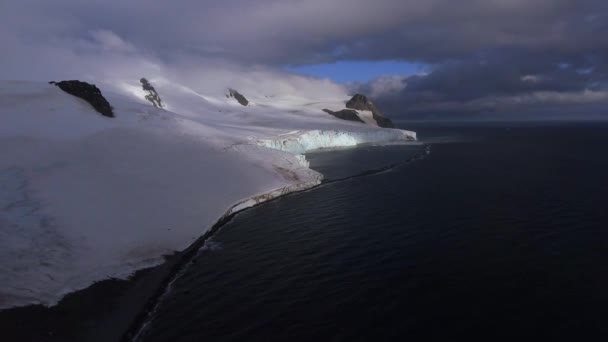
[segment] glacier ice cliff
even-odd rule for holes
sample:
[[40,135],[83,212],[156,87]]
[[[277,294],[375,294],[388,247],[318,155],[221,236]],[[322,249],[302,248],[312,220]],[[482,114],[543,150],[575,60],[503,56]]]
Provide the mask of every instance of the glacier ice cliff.
[[351,131],[327,130],[295,131],[284,135],[267,139],[262,139],[258,141],[259,145],[296,154],[302,154],[314,150],[341,147],[351,147],[363,144],[416,141],[417,137],[415,132],[396,129],[374,129],[370,130]]

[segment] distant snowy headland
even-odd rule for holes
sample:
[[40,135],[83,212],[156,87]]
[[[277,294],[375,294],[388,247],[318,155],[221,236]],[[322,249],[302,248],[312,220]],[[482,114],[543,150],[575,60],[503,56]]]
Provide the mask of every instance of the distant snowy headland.
[[[223,216],[289,192],[313,187],[321,182],[322,175],[310,169],[303,154],[313,149],[416,140],[415,132],[379,127],[389,125],[387,120],[367,98],[340,96],[316,98],[294,95],[251,95],[230,89],[211,94],[165,80],[135,79],[97,83],[112,110],[112,117],[99,115],[89,102],[68,94],[58,87],[44,82],[2,81],[0,88],[0,309],[31,304],[54,305],[67,293],[90,286],[93,282],[109,278],[126,278],[136,270],[161,263],[164,255],[185,249]],[[336,112],[350,109],[360,120],[341,120],[323,110]]]

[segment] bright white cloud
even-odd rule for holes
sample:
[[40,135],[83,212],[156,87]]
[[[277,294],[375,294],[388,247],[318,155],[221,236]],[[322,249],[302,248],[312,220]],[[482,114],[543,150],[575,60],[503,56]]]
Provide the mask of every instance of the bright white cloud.
[[405,76],[393,75],[389,75],[378,78],[374,80],[370,83],[371,91],[371,97],[381,97],[395,94],[405,89],[407,85]]

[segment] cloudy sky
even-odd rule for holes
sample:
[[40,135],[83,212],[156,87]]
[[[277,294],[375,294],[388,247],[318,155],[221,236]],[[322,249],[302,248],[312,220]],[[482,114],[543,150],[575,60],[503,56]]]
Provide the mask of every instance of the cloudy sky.
[[608,1],[600,0],[227,0],[218,1],[198,0],[151,1],[144,0],[3,0],[0,4],[0,79],[42,79],[72,77],[103,70],[104,74],[126,74],[136,65],[150,73],[163,67],[187,75],[190,68],[221,65],[242,74],[254,70],[258,73],[292,77],[286,73],[296,73],[333,80],[352,92],[359,91],[369,94],[394,116],[421,118],[512,116],[607,116],[608,97]]

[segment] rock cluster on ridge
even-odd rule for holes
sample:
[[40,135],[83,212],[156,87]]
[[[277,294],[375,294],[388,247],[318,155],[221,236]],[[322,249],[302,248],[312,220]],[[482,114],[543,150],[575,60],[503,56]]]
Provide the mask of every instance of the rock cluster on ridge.
[[145,99],[152,103],[154,107],[159,108],[163,108],[162,102],[160,97],[155,89],[146,78],[142,78],[141,77],[140,82],[142,85],[143,90],[148,94],[145,95]]

